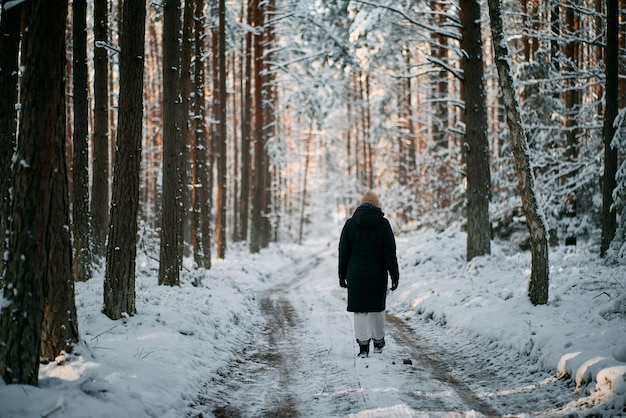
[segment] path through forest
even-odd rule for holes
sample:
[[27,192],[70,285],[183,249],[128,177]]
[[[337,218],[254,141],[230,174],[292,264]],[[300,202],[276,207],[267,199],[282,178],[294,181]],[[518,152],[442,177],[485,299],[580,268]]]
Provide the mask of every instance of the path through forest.
[[525,360],[516,358],[489,358],[488,354],[477,356],[471,341],[447,341],[443,328],[427,321],[419,322],[419,329],[414,329],[399,315],[388,314],[386,346],[382,354],[370,353],[370,358],[358,358],[352,325],[352,316],[345,311],[345,293],[331,277],[336,277],[336,254],[328,249],[306,266],[290,282],[281,284],[264,293],[259,299],[262,316],[258,335],[251,337],[250,344],[241,348],[227,367],[219,371],[219,378],[213,378],[205,384],[206,392],[199,394],[190,415],[196,417],[256,417],[260,416],[283,417],[458,417],[516,415],[529,416],[558,415],[559,406],[573,400],[572,391],[565,382],[539,371],[519,377],[529,366],[520,367]]

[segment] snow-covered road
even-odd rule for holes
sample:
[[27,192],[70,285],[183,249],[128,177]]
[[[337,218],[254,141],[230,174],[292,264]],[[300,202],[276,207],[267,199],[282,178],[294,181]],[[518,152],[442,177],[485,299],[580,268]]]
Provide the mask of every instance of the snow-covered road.
[[[540,373],[528,377],[528,386],[523,388],[507,388],[507,368],[515,369],[515,358],[491,359],[475,355],[464,358],[463,353],[451,353],[455,346],[471,346],[471,341],[453,341],[446,345],[444,330],[430,322],[422,322],[416,331],[401,318],[388,314],[387,345],[382,354],[370,353],[370,358],[358,358],[352,325],[352,316],[345,309],[345,293],[332,278],[336,276],[336,254],[330,250],[320,253],[291,279],[266,291],[259,301],[265,321],[258,334],[221,373],[221,381],[212,383],[203,395],[207,415],[212,414],[219,417],[252,417],[261,416],[284,417],[302,416],[309,417],[452,417],[495,416],[508,414],[541,415],[556,413],[555,408],[571,400],[572,394],[566,383]],[[497,369],[504,370],[501,377],[493,379]]]

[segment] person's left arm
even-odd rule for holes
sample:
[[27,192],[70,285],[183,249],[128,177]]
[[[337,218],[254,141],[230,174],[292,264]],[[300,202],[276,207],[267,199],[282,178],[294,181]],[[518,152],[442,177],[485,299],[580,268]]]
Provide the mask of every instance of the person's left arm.
[[383,255],[386,267],[391,277],[391,290],[393,291],[397,289],[399,282],[399,270],[396,252],[396,244],[394,235],[390,224],[386,218],[385,220],[385,226],[383,234]]

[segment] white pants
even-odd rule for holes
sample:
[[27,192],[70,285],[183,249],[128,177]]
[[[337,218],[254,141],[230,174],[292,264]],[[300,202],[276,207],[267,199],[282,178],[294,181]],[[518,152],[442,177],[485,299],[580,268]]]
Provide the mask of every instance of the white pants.
[[383,339],[385,335],[385,311],[378,312],[354,313],[354,326],[356,339],[360,343],[364,343],[369,342],[370,338],[377,340]]

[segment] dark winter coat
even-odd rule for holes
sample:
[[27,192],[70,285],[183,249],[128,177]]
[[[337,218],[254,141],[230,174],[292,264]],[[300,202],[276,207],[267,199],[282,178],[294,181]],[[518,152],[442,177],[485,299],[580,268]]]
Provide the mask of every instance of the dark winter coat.
[[395,240],[391,226],[380,208],[370,203],[364,203],[357,208],[352,217],[347,220],[342,230],[339,245],[339,275],[340,283],[347,280],[348,296],[347,310],[351,312],[379,312],[385,310],[388,272],[393,282],[397,283],[399,276]]

